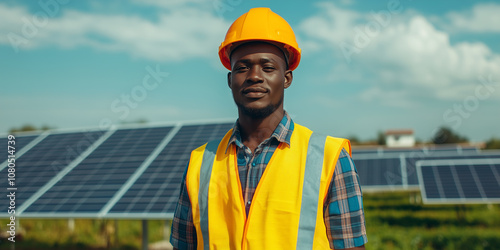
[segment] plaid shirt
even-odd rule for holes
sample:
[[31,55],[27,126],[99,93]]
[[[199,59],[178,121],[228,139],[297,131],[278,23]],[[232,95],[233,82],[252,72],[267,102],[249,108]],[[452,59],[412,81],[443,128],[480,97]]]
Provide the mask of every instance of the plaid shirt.
[[[331,248],[340,249],[349,248],[364,245],[367,241],[361,190],[359,183],[359,178],[353,162],[348,153],[342,149],[336,165],[324,207],[324,219]],[[247,214],[256,188],[263,173],[272,155],[280,143],[290,144],[290,138],[293,131],[294,123],[286,112],[283,119],[270,137],[261,143],[255,150],[254,154],[242,142],[238,122],[235,123],[228,145],[235,144],[237,148],[237,160],[239,172]],[[184,176],[182,181],[179,201],[174,215],[170,241],[175,248],[182,249],[196,249],[197,241],[195,228],[192,220],[191,205],[187,191]]]

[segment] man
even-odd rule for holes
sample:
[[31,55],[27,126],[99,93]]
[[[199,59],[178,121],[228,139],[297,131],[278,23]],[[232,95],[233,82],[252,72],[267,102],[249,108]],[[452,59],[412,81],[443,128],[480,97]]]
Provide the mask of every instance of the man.
[[210,142],[193,151],[181,185],[181,191],[172,226],[171,242],[175,249],[341,249],[347,248],[362,249],[367,241],[359,180],[350,156],[350,145],[347,140],[319,135],[293,122],[283,107],[284,90],[291,85],[293,78],[292,72],[299,64],[300,52],[292,29],[285,20],[267,8],[254,8],[236,20],[228,30],[225,40],[219,48],[219,55],[224,66],[229,70],[227,81],[238,109],[238,121],[222,140]]

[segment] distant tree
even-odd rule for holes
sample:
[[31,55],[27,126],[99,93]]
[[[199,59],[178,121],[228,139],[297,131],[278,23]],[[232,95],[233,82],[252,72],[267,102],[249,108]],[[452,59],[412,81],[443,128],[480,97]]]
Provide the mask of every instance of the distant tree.
[[41,130],[47,130],[52,129],[54,128],[47,125],[44,125],[39,128],[36,127],[36,126],[29,124],[25,124],[18,128],[15,127],[10,129],[9,132],[9,133],[20,132],[34,131]]
[[484,148],[489,149],[500,149],[500,139],[498,139],[494,137],[492,138],[486,142],[486,147]]
[[416,144],[422,144],[423,142],[420,138],[416,138],[415,141]]
[[380,130],[377,134],[377,140],[376,140],[378,145],[386,145],[385,134],[381,131]]
[[465,137],[460,135],[455,132],[450,128],[446,127],[441,127],[432,138],[432,142],[435,144],[440,144],[459,143],[466,142],[469,140]]
[[348,138],[352,145],[355,145],[360,144],[360,141],[358,137],[354,135],[350,135],[349,137],[348,135]]

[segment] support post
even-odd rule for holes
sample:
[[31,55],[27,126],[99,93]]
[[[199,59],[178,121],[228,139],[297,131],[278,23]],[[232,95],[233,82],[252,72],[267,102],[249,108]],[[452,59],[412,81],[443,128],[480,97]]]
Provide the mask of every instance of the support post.
[[118,238],[119,234],[118,236],[119,232],[118,233],[119,228],[118,221],[116,218],[114,221],[115,233],[114,231],[115,236],[114,239],[114,246],[118,246],[119,242],[119,236]]
[[170,240],[170,236],[171,232],[170,233],[172,221],[170,220],[165,220],[164,223],[164,240],[168,241]]
[[74,218],[69,218],[68,221],[68,228],[69,232],[73,233],[75,228],[75,223]]
[[143,221],[142,219],[142,249],[144,250],[148,250],[148,222],[145,218]]

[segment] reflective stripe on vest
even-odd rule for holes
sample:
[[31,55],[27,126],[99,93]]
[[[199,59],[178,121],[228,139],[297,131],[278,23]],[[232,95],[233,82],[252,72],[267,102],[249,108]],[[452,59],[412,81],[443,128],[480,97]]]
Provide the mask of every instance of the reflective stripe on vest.
[[300,216],[299,226],[297,240],[297,249],[312,249],[316,224],[316,219],[318,204],[318,199],[309,199],[313,201],[308,201],[305,199],[312,197],[318,197],[319,193],[323,162],[323,154],[320,152],[324,152],[324,143],[327,137],[312,133],[310,138],[308,147],[308,151],[306,161],[306,167],[305,171]]
[[282,142],[269,162],[255,191],[249,213],[245,215],[245,207],[238,172],[235,146],[231,145],[225,150],[232,131],[228,132],[222,141],[210,142],[192,152],[186,182],[193,212],[193,222],[197,230],[198,249],[270,249],[274,248],[301,249],[324,249],[329,247],[323,216],[323,204],[340,150],[344,147],[350,154],[350,146],[348,140],[317,135],[296,123],[289,147]]
[[207,143],[203,157],[202,162],[202,166],[200,170],[200,194],[198,198],[199,199],[200,219],[200,226],[202,231],[207,233],[203,233],[203,240],[205,249],[209,249],[209,241],[208,218],[208,194],[209,182],[211,177],[212,167],[213,162],[215,158],[220,140]]

